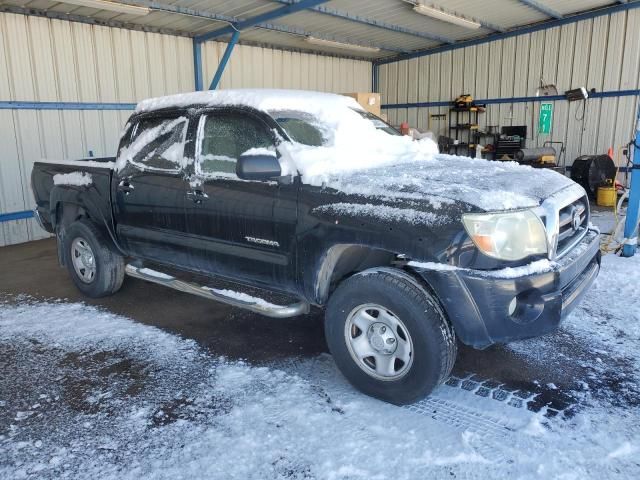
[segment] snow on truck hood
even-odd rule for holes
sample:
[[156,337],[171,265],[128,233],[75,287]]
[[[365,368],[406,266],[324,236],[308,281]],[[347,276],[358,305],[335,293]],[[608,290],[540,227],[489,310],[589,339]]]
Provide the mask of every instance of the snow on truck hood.
[[300,174],[304,184],[331,187],[346,193],[374,197],[422,200],[434,202],[461,201],[487,211],[492,211],[536,207],[546,198],[575,183],[562,175],[547,169],[537,169],[512,162],[491,161],[439,154],[436,142],[427,138],[417,141],[407,136],[394,136],[376,128],[372,121],[364,119],[357,111],[363,108],[352,98],[334,94],[296,90],[240,89],[197,92],[145,100],[138,104],[136,113],[171,107],[234,105],[248,106],[267,112],[289,110],[306,113],[315,118],[325,137],[324,146],[309,146],[294,142],[283,142],[278,147],[283,175]]
[[537,207],[545,199],[568,187],[582,188],[566,177],[549,169],[537,169],[512,162],[489,161],[441,154],[437,154],[419,161],[405,162],[340,174],[326,175],[323,181],[324,185],[346,193],[393,199],[425,200],[433,204],[450,201],[460,201],[486,211],[496,211]]

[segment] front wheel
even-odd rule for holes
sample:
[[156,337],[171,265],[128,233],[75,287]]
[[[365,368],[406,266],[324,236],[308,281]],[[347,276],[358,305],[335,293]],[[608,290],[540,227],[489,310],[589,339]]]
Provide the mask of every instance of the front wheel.
[[124,277],[124,258],[110,248],[104,237],[94,224],[87,220],[80,220],[73,223],[65,230],[62,242],[65,255],[65,262],[69,272],[77,288],[89,297],[97,298],[113,294],[121,287]]
[[369,395],[396,404],[408,404],[428,395],[447,378],[453,366],[457,352],[455,335],[438,301],[411,277],[403,271],[395,269],[377,269],[359,273],[347,279],[338,287],[329,300],[325,320],[325,332],[329,348],[339,369],[356,388]]

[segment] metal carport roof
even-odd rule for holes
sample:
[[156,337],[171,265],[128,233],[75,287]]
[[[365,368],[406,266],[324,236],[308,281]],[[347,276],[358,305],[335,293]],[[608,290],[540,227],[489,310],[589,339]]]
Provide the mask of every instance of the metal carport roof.
[[[293,50],[306,51],[385,62],[400,57],[413,56],[427,50],[479,39],[497,38],[532,25],[550,26],[559,21],[570,21],[573,16],[586,12],[601,13],[640,6],[640,1],[566,0],[357,0],[336,0],[322,1],[302,0],[167,0],[161,1],[139,0],[121,0],[114,3],[146,7],[149,13],[123,13],[100,7],[108,3],[101,0],[75,0],[61,1],[39,0],[0,0],[0,11],[41,15],[50,17],[197,37],[255,17],[275,12],[284,7],[293,7],[294,13],[274,17],[243,30],[238,42]],[[482,26],[474,29],[460,26],[416,13],[413,8],[417,2],[477,22]],[[307,37],[364,47],[369,50],[341,48],[326,43],[321,45],[309,43]],[[216,36],[216,40],[229,41],[232,33],[228,32],[223,35]]]

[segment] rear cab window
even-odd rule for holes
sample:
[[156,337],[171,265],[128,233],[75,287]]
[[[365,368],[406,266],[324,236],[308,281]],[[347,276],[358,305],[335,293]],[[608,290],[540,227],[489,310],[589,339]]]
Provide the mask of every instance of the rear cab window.
[[188,126],[188,119],[183,116],[161,116],[141,119],[133,126],[129,141],[120,151],[118,161],[124,167],[124,163],[138,169],[169,173],[181,171],[186,164],[184,154],[185,142]]

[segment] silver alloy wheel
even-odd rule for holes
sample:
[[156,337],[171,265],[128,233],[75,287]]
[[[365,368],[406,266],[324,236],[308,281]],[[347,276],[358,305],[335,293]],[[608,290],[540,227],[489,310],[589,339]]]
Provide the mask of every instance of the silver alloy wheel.
[[85,283],[90,283],[94,280],[96,273],[96,266],[94,254],[88,242],[83,237],[77,237],[72,241],[71,248],[71,258],[74,269],[81,281]]
[[408,330],[402,321],[393,313],[385,307],[375,304],[365,304],[357,307],[350,312],[345,323],[345,340],[352,358],[361,369],[374,378],[381,380],[396,380],[404,376],[410,369],[413,358],[413,346],[411,337]]

